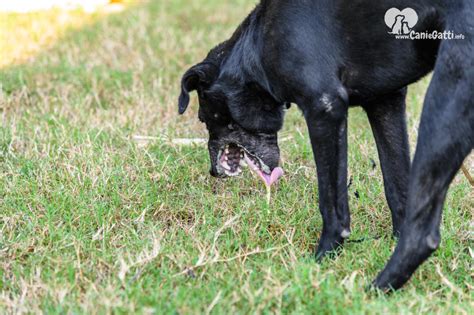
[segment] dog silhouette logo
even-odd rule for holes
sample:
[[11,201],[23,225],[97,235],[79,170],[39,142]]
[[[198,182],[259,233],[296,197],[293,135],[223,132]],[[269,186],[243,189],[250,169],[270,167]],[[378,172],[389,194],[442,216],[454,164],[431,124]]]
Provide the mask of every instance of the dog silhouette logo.
[[396,8],[391,8],[386,12],[384,20],[386,24],[391,30],[388,34],[403,35],[409,35],[413,28],[418,22],[418,16],[415,10],[411,8],[406,8],[401,11]]

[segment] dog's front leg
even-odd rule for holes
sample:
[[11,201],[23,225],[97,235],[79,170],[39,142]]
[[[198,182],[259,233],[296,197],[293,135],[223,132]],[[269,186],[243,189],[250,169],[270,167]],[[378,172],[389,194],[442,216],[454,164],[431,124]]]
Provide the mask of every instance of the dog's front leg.
[[350,233],[350,216],[348,207],[347,186],[347,117],[348,107],[347,102],[337,94],[320,94],[313,103],[301,106],[307,123],[317,169],[319,196],[319,206],[323,221],[323,230],[316,253],[316,259],[320,259],[329,252],[339,248]]

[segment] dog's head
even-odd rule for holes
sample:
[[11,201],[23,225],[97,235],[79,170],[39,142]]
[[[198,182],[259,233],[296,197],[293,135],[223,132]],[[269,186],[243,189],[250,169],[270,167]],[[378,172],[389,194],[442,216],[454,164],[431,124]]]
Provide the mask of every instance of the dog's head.
[[183,76],[181,86],[181,94],[179,100],[179,113],[183,114],[186,110],[190,100],[189,95],[190,91],[197,91],[199,99],[199,118],[201,122],[205,123],[209,133],[209,139],[208,146],[211,164],[210,172],[212,176],[221,177],[240,175],[243,161],[262,175],[269,175],[278,166],[280,154],[277,139],[277,132],[281,129],[283,122],[285,105],[278,102],[256,82],[248,82],[225,75],[221,75],[220,66],[208,59],[190,68]]
[[405,20],[405,16],[403,15],[397,15],[396,17],[396,21],[400,21],[401,22]]

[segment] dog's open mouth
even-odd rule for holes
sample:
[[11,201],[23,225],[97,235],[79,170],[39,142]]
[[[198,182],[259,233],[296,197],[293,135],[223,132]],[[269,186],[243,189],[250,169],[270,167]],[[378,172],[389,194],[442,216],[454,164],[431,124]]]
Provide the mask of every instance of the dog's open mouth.
[[269,186],[276,182],[283,175],[283,171],[280,167],[276,167],[273,171],[259,158],[249,152],[243,147],[237,144],[228,144],[220,150],[218,157],[218,169],[226,175],[231,177],[240,175],[242,172],[242,167],[247,166],[255,173]]

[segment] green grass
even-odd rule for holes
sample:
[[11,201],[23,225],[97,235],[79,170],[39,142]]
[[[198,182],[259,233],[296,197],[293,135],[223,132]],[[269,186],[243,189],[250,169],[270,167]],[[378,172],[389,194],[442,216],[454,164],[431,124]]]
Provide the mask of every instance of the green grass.
[[[349,166],[353,184],[350,189],[353,239],[368,237],[364,243],[348,243],[340,256],[317,265],[310,256],[323,225],[317,206],[317,186],[314,164],[304,121],[295,106],[289,111],[281,138],[282,159],[286,175],[274,194],[271,207],[266,207],[264,186],[247,172],[242,178],[219,181],[207,176],[208,160],[206,147],[175,146],[168,140],[175,137],[206,137],[205,127],[198,122],[196,99],[185,117],[178,117],[176,105],[180,77],[187,67],[201,60],[212,46],[227,38],[253,6],[253,1],[178,0],[136,5],[117,15],[91,17],[87,25],[62,31],[60,38],[26,62],[1,68],[0,126],[0,312],[89,313],[299,313],[347,314],[426,313],[469,313],[473,306],[473,190],[462,175],[458,175],[451,187],[444,211],[441,248],[416,273],[405,289],[388,296],[363,290],[383,267],[395,245],[390,236],[391,224],[374,143],[366,117],[361,109],[350,110],[350,149]],[[428,79],[410,87],[408,102],[409,131],[413,148],[416,138],[416,129]],[[3,14],[10,24],[34,32],[33,25],[23,26],[24,17]],[[41,25],[51,22],[50,13],[34,16]],[[135,142],[136,135],[153,137],[148,141]]]

